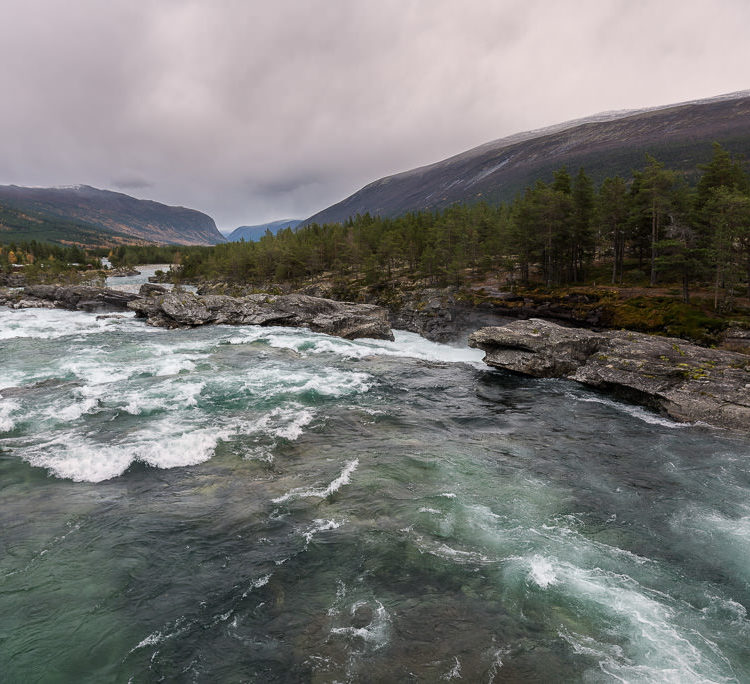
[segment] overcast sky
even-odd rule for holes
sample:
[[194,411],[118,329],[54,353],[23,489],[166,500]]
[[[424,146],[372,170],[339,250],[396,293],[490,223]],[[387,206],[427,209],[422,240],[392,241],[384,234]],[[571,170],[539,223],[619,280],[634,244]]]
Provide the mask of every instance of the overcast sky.
[[202,0],[2,0],[0,31],[0,183],[45,186],[83,183],[205,211],[224,229],[282,218],[306,218],[379,177],[436,161],[492,139],[606,110],[638,108],[701,98],[750,88],[749,0]]

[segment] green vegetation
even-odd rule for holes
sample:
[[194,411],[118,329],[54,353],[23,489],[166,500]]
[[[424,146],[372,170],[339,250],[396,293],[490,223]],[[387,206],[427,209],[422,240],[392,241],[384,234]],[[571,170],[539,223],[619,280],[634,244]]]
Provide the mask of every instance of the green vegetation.
[[398,278],[423,279],[434,285],[462,285],[496,275],[508,286],[542,285],[548,288],[606,280],[616,285],[660,286],[678,284],[685,304],[690,302],[691,289],[711,285],[717,310],[731,310],[750,287],[750,182],[741,164],[717,144],[712,161],[699,169],[699,181],[691,188],[683,177],[651,157],[628,181],[620,177],[606,178],[597,190],[582,168],[572,178],[565,168],[556,172],[551,183],[539,181],[509,204],[454,205],[440,212],[412,212],[398,218],[381,218],[364,214],[342,224],[312,225],[293,231],[288,229],[254,242],[225,244],[203,249],[182,248],[181,277],[256,283],[275,281],[299,282],[326,272],[345,279],[361,279],[368,284],[384,286]]
[[6,244],[0,244],[0,274],[22,273],[26,283],[43,282],[76,283],[84,279],[103,280],[103,275],[92,276],[92,272],[100,268],[101,250],[85,250],[79,247],[65,247],[33,240],[29,242],[22,242]]
[[135,266],[141,264],[152,264],[179,263],[183,252],[190,247],[171,245],[162,245],[151,244],[147,245],[122,245],[110,251],[107,256],[114,267],[129,266]]
[[609,309],[611,316],[609,322],[612,327],[629,329],[650,333],[661,332],[671,336],[688,338],[701,342],[713,342],[718,334],[726,327],[726,321],[714,314],[707,312],[695,304],[687,304],[674,298],[637,296],[615,303]]
[[23,210],[0,203],[0,244],[8,245],[15,242],[26,242],[49,243],[61,245],[74,245],[82,247],[102,247],[111,246],[133,238],[108,231],[82,221],[76,221],[57,218],[37,211]]
[[[345,222],[268,232],[257,242],[224,243],[210,247],[122,245],[103,251],[116,267],[156,262],[179,264],[174,279],[184,281],[224,281],[228,290],[267,289],[276,285],[300,286],[323,280],[329,293],[338,298],[367,299],[397,308],[405,289],[454,286],[465,299],[493,303],[492,292],[500,289],[520,295],[520,301],[497,300],[505,307],[524,306],[524,301],[556,303],[572,311],[577,319],[648,332],[660,332],[711,343],[730,320],[743,324],[750,323],[750,181],[743,163],[715,143],[712,160],[691,172],[676,172],[648,155],[642,168],[625,177],[606,178],[596,187],[583,168],[572,175],[564,168],[556,171],[548,182],[538,181],[509,203],[455,205],[440,211],[416,211],[394,218],[359,215]],[[7,270],[11,265],[0,258],[0,268]],[[79,253],[69,261],[84,262]],[[488,294],[476,294],[482,286]]]

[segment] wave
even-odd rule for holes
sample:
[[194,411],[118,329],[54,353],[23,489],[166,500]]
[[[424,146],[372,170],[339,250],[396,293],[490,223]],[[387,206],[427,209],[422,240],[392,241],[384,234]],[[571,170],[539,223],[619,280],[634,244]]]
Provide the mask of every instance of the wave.
[[370,374],[362,372],[344,371],[329,367],[314,370],[273,367],[255,369],[242,380],[243,390],[252,395],[265,398],[276,397],[287,395],[311,395],[335,398],[368,392],[374,384],[374,379]]
[[166,469],[198,464],[211,458],[219,440],[227,437],[227,432],[210,429],[196,429],[182,431],[170,421],[139,435],[134,435],[130,444],[99,443],[78,432],[63,433],[46,442],[17,450],[22,458],[34,466],[47,469],[54,476],[79,482],[100,482],[122,475],[134,462],[141,462],[156,468]]
[[305,531],[302,534],[306,541],[305,548],[308,546],[316,534],[320,532],[336,530],[341,527],[343,523],[335,520],[315,519],[310,527]]
[[430,341],[415,333],[394,330],[394,341],[366,339],[348,340],[302,329],[289,329],[273,327],[265,328],[250,328],[237,328],[236,333],[223,341],[229,344],[241,344],[262,343],[274,348],[291,350],[303,357],[324,354],[329,354],[350,359],[361,359],[376,356],[406,357],[428,361],[450,363],[466,363],[486,368],[482,362],[484,352],[466,347],[455,347]]
[[[700,621],[680,603],[667,595],[645,587],[628,575],[596,568],[586,569],[566,561],[535,555],[510,559],[505,570],[505,580],[511,586],[520,577],[528,588],[525,600],[545,606],[551,603],[557,606],[558,619],[562,623],[558,634],[572,649],[574,653],[593,659],[601,672],[618,681],[700,682],[708,681],[732,681],[731,667],[727,658],[714,643],[702,636]],[[606,630],[596,629],[596,636],[579,632],[583,623],[607,626]],[[553,593],[549,598],[535,598],[535,592],[541,592],[541,597]],[[609,635],[611,641],[602,640],[602,634]]]
[[12,415],[21,410],[21,405],[19,402],[11,400],[2,400],[0,397],[0,432],[9,432],[15,428],[17,418]]
[[41,308],[39,309],[0,309],[0,340],[8,340],[22,338],[45,339],[56,339],[73,336],[94,335],[118,329],[146,326],[135,322],[135,313],[125,312],[111,318],[97,318],[96,314],[83,312]]
[[272,499],[273,503],[281,503],[293,499],[315,497],[322,498],[326,498],[337,491],[343,486],[349,484],[352,473],[356,470],[359,464],[359,459],[353,459],[347,463],[339,475],[328,485],[324,488],[313,489],[303,488],[297,488],[293,489],[279,497]]
[[579,402],[600,404],[620,411],[651,425],[657,425],[672,429],[677,429],[689,427],[695,424],[687,423],[679,423],[675,421],[657,414],[644,408],[601,397],[589,395],[582,395],[571,392],[566,392],[564,396]]

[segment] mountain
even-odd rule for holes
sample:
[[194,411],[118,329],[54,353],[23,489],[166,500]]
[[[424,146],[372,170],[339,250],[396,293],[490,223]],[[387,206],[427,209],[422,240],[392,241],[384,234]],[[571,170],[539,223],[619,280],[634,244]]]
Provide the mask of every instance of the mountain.
[[607,113],[493,141],[439,162],[377,180],[340,202],[308,218],[304,224],[339,222],[357,214],[396,216],[414,210],[443,208],[457,202],[474,202],[482,200],[495,204],[508,200],[538,179],[551,180],[552,172],[566,165],[572,174],[582,165],[595,182],[617,174],[625,176],[644,165],[646,152],[672,168],[685,171],[688,176],[695,176],[697,164],[708,162],[712,153],[712,142],[716,140],[734,154],[750,156],[750,90],[709,99],[644,110]]
[[24,213],[52,222],[57,221],[86,225],[97,230],[126,236],[132,242],[151,242],[173,244],[209,245],[224,242],[224,238],[218,230],[212,218],[196,210],[165,205],[154,201],[137,199],[124,194],[83,185],[59,188],[36,188],[11,185],[0,187],[0,205]]
[[54,218],[28,210],[24,211],[0,204],[0,243],[8,244],[33,241],[53,243],[61,245],[85,247],[111,247],[134,242],[133,238],[127,235],[103,230],[96,226],[80,221],[67,220]]
[[225,239],[230,242],[243,240],[248,241],[257,241],[265,234],[268,229],[273,235],[289,226],[292,229],[296,228],[303,221],[294,219],[285,219],[257,225],[247,226],[240,226],[229,234]]

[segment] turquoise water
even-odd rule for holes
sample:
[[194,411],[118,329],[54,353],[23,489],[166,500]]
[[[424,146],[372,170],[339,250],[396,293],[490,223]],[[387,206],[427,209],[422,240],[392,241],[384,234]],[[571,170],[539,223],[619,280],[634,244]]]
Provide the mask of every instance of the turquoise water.
[[709,428],[677,424],[567,382],[526,379],[488,370],[476,351],[433,344],[409,333],[397,333],[396,342],[348,341],[288,328],[221,327],[168,331],[148,327],[132,318],[46,310],[0,311],[0,679],[5,682],[246,682],[537,681],[750,682],[750,439]]

